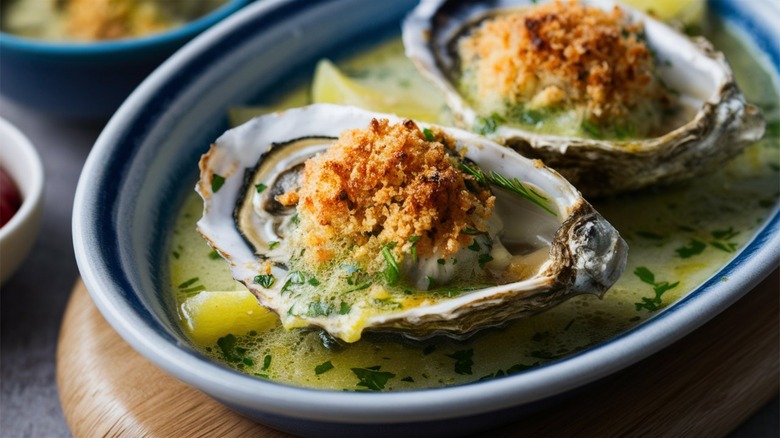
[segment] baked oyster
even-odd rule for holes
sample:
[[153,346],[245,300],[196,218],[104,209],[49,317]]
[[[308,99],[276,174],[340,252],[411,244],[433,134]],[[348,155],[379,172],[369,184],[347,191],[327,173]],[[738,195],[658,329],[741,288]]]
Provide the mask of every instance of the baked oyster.
[[483,1],[423,0],[403,22],[403,37],[407,56],[413,60],[421,72],[442,90],[458,124],[511,147],[530,158],[540,158],[588,196],[603,196],[686,179],[719,167],[764,134],[764,122],[759,110],[746,102],[723,55],[702,38],[690,39],[668,26],[633,9],[605,0],[561,1],[509,0]]
[[627,247],[614,228],[581,197],[580,193],[556,172],[480,136],[457,129],[424,124],[344,106],[318,104],[259,117],[223,134],[200,160],[201,176],[196,188],[205,203],[198,231],[229,263],[233,276],[256,295],[261,304],[278,313],[285,328],[316,326],[345,341],[355,342],[364,330],[396,331],[417,339],[442,334],[463,338],[476,330],[539,312],[577,294],[590,293],[601,296],[618,278],[625,267]]

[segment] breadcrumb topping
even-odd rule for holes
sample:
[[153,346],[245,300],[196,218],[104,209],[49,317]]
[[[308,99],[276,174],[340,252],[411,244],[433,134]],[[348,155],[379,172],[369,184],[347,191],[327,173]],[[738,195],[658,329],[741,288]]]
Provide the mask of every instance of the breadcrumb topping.
[[319,264],[348,257],[365,264],[368,269],[384,266],[380,254],[382,247],[395,242],[392,251],[399,261],[415,246],[418,256],[435,255],[444,257],[471,243],[473,237],[462,233],[466,229],[487,231],[487,219],[492,215],[495,199],[488,189],[480,186],[473,177],[461,171],[458,165],[460,158],[454,150],[455,142],[436,128],[424,132],[412,121],[408,120],[401,124],[392,124],[386,119],[373,119],[367,129],[348,130],[324,153],[306,161],[297,194],[300,225],[295,238],[305,248],[304,257],[306,261]]
[[466,88],[472,88],[476,98],[495,106],[522,106],[529,109],[551,109],[579,107],[585,110],[585,119],[600,123],[612,121],[623,117],[643,101],[661,99],[665,92],[653,74],[653,56],[643,40],[643,27],[641,23],[630,23],[618,6],[609,12],[594,8],[588,8],[573,0],[565,4],[560,1],[487,19],[469,35],[460,40],[459,45]]

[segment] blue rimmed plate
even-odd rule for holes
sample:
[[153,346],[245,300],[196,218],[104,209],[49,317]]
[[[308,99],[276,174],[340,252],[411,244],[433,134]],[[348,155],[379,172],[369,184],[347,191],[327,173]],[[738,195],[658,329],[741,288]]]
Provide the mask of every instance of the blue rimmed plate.
[[[251,103],[255,98],[283,86],[302,71],[309,71],[317,59],[355,48],[353,41],[377,41],[377,28],[383,36],[398,32],[400,21],[416,1],[368,2],[357,0],[267,0],[253,4],[200,36],[167,61],[133,93],[104,129],[88,160],[79,183],[74,210],[74,242],[79,268],[95,303],[115,330],[140,353],[165,370],[238,411],[267,424],[298,434],[339,434],[348,433],[397,434],[464,433],[494,426],[566,393],[630,365],[677,340],[728,307],[777,266],[780,255],[780,217],[777,206],[740,253],[708,281],[652,319],[616,337],[574,355],[510,377],[449,388],[392,393],[333,392],[292,387],[252,378],[214,363],[193,350],[177,325],[166,286],[165,247],[161,247],[182,199],[196,179],[197,161],[209,143],[228,127],[226,117],[229,107]],[[770,59],[776,71],[780,69],[778,11],[767,2],[713,2],[713,10],[741,28]]]

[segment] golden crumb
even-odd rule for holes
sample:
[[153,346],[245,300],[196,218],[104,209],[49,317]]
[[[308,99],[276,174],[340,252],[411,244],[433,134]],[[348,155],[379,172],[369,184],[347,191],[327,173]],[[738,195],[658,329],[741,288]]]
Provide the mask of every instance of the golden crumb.
[[302,240],[299,244],[306,248],[304,256],[307,261],[319,264],[349,256],[369,268],[373,262],[381,259],[381,248],[393,242],[397,245],[391,250],[399,260],[415,245],[417,254],[424,256],[434,254],[444,257],[471,243],[472,237],[461,233],[465,228],[487,231],[487,219],[491,216],[495,199],[488,189],[479,186],[472,176],[463,173],[458,166],[459,159],[453,149],[455,142],[436,129],[426,133],[434,136],[434,141],[427,141],[425,133],[412,121],[394,125],[385,119],[374,119],[367,129],[346,130],[325,153],[307,160],[302,173],[298,209],[301,227],[295,234]]
[[284,206],[292,206],[297,204],[299,200],[298,192],[289,192],[276,196],[277,201]]
[[619,119],[645,99],[658,100],[664,95],[663,89],[653,75],[653,58],[643,40],[641,23],[630,23],[618,7],[609,12],[594,8],[588,8],[572,0],[565,4],[559,1],[485,20],[472,34],[461,39],[459,46],[463,63],[465,89],[471,87],[475,98],[501,108],[521,106],[536,110],[582,107],[588,120],[601,122]]

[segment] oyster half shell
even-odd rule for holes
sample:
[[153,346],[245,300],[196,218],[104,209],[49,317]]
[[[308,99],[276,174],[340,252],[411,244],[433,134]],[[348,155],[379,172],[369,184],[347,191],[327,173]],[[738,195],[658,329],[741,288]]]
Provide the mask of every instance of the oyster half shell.
[[[520,126],[500,123],[489,137],[516,150],[526,157],[542,159],[545,164],[557,170],[588,197],[609,195],[682,180],[713,170],[738,154],[748,145],[762,137],[765,124],[757,107],[747,104],[722,53],[715,51],[710,43],[702,38],[689,38],[666,25],[636,10],[620,5],[621,9],[631,22],[643,24],[646,41],[655,57],[656,73],[662,82],[677,94],[681,110],[686,116],[656,137],[619,140],[613,140],[545,134]],[[460,61],[457,48],[458,40],[469,33],[487,17],[536,6],[536,0],[459,1],[455,0],[422,0],[403,22],[403,38],[407,56],[414,61],[419,70],[443,92],[458,124],[470,130],[491,114],[479,114],[458,90]],[[580,0],[584,6],[611,11],[617,3],[607,0]]]
[[[196,188],[204,202],[203,216],[197,224],[199,232],[229,263],[233,275],[256,295],[261,304],[278,313],[285,328],[317,326],[348,343],[359,339],[363,330],[398,331],[410,337],[422,338],[441,333],[460,338],[480,329],[536,313],[578,294],[588,293],[600,296],[618,279],[626,264],[627,246],[616,230],[584,200],[578,191],[555,171],[484,138],[462,130],[407,122],[404,126],[439,129],[456,142],[454,149],[465,153],[465,159],[486,173],[496,172],[510,179],[516,178],[540,197],[545,208],[504,189],[491,187],[496,199],[495,214],[499,225],[490,242],[478,241],[498,259],[498,251],[521,265],[526,262],[529,271],[512,281],[460,288],[458,281],[426,290],[412,280],[396,287],[366,280],[344,283],[343,293],[325,290],[328,279],[320,272],[316,277],[304,268],[292,269],[292,260],[302,249],[289,243],[296,226],[296,207],[285,207],[277,201],[279,195],[297,188],[302,162],[326,150],[345,129],[366,128],[375,119],[388,119],[392,124],[405,122],[397,117],[337,105],[319,104],[258,117],[222,135],[200,161],[201,176]],[[433,260],[432,275],[446,274],[445,270],[467,267],[466,254],[459,264]],[[344,275],[345,265],[335,264],[331,275]]]

